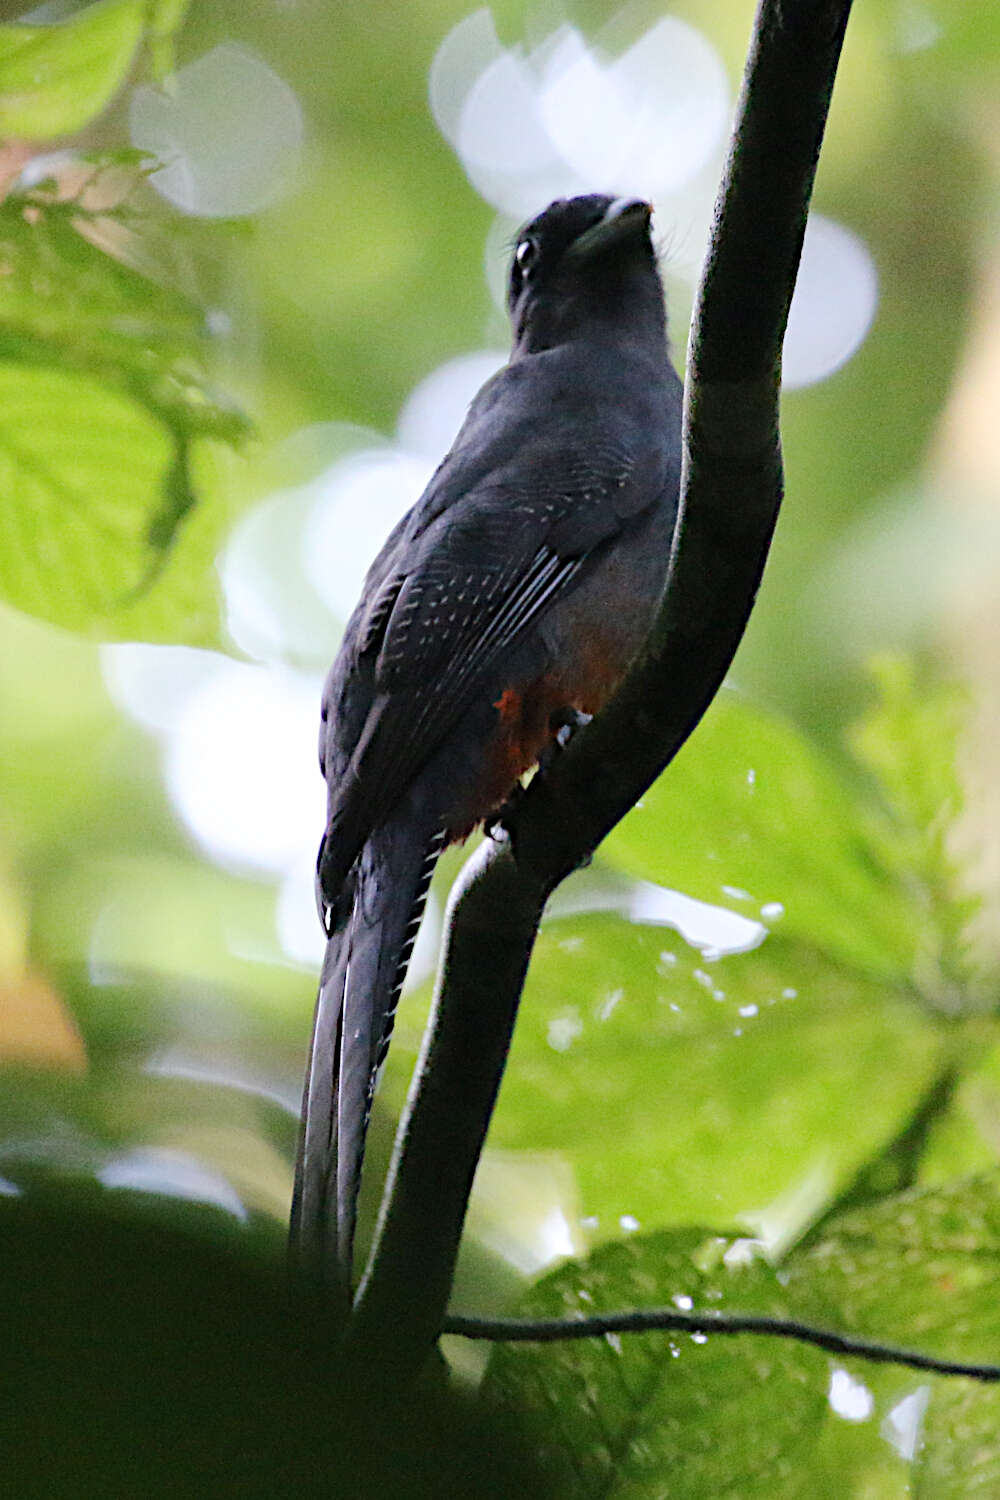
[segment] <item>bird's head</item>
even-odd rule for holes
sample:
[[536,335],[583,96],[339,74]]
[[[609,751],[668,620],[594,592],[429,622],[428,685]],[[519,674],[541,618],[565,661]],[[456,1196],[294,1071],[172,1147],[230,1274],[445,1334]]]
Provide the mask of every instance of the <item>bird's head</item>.
[[650,230],[651,206],[640,199],[596,194],[555,201],[521,229],[517,237],[508,284],[508,305],[513,327],[515,347],[522,352],[535,352],[591,333],[599,327],[613,333],[626,333],[638,325],[662,335],[664,328],[663,294]]

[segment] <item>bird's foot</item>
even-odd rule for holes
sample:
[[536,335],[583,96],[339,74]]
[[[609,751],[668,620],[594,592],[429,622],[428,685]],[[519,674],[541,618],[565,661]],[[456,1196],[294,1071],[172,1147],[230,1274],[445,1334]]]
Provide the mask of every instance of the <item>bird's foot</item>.
[[568,707],[551,716],[550,723],[552,737],[539,756],[539,771],[543,774],[551,768],[561,751],[567,746],[574,735],[591,722],[593,716],[572,707]]
[[484,834],[497,843],[509,838],[509,820],[513,818],[525,792],[525,786],[518,782],[501,805],[484,822]]
[[[552,766],[560,753],[569,743],[574,734],[591,722],[592,716],[569,706],[551,716],[550,725],[552,737],[539,756],[538,763],[538,774],[544,775]],[[510,825],[515,816],[527,789],[522,783],[518,782],[500,807],[483,822],[485,835],[497,841],[509,837]]]

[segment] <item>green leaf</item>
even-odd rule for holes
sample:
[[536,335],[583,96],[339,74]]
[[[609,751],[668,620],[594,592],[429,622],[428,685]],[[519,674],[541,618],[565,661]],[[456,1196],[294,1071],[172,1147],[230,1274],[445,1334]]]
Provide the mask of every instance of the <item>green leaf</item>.
[[[936,1069],[940,1045],[935,1027],[910,1000],[865,978],[840,970],[814,951],[770,937],[755,951],[707,961],[670,930],[594,912],[547,923],[537,945],[489,1140],[493,1147],[562,1153],[576,1170],[584,1216],[598,1218],[601,1235],[615,1234],[624,1215],[645,1227],[692,1222],[745,1222],[774,1243],[786,1243],[842,1192],[862,1166],[895,1138]],[[387,1100],[400,1106],[423,1019],[417,1000],[408,996],[401,1008],[383,1092]]]
[[125,603],[141,585],[147,568],[150,517],[161,504],[171,459],[171,447],[165,430],[135,403],[74,373],[6,364],[0,364],[0,485],[6,498],[8,542],[0,555],[0,585],[5,597],[19,607],[75,629]]
[[968,1036],[969,1055],[960,1081],[947,1111],[935,1121],[920,1161],[920,1180],[924,1183],[937,1183],[997,1166],[1000,1162],[1000,1048],[995,1022],[973,1023]]
[[[794,1315],[822,1325],[951,1358],[1000,1365],[1000,1306],[996,1294],[1000,1254],[1000,1173],[995,1171],[936,1186],[911,1190],[838,1217],[820,1241],[788,1257],[782,1272],[782,1284]],[[996,1387],[896,1371],[894,1399],[908,1395],[914,1407],[912,1443],[916,1458],[912,1493],[926,1500],[964,1500],[966,1496],[995,1494],[1000,1473],[1000,1444],[997,1437],[998,1397]]]
[[[152,583],[158,555],[153,529],[169,501],[176,478],[176,455],[168,431],[136,402],[77,373],[0,363],[0,479],[6,499],[7,543],[0,553],[0,592],[16,607],[68,628],[106,636],[207,640],[217,627],[216,586],[209,570],[225,517],[222,506],[204,507],[169,558],[171,566]],[[198,571],[189,574],[186,563],[195,558]]]
[[[212,436],[234,444],[250,429],[245,417],[211,390],[205,368],[208,343],[203,309],[169,285],[176,274],[173,265],[160,265],[160,248],[150,228],[144,237],[137,233],[126,202],[95,214],[77,199],[60,199],[37,189],[11,194],[0,207],[0,355],[34,364],[54,363],[92,372],[124,389],[141,401],[180,437]],[[108,166],[121,166],[122,153],[109,153],[94,162],[94,178]]]
[[190,4],[190,0],[151,0],[151,10],[149,26],[149,43],[152,75],[158,82],[174,71],[175,63],[174,40],[183,22]]
[[[234,519],[232,472],[225,451],[212,444],[199,443],[189,447],[189,493],[198,499],[193,509],[180,511],[161,504],[151,519],[146,570],[137,589],[103,615],[94,615],[83,627],[92,639],[144,641],[219,647],[222,634],[220,622],[220,589],[216,560]],[[165,546],[155,529],[169,519],[171,538]]]
[[954,1011],[969,1007],[969,966],[966,960],[966,929],[979,904],[961,889],[961,869],[950,848],[948,839],[964,800],[958,774],[959,741],[968,710],[967,694],[954,684],[918,682],[912,663],[906,657],[883,655],[871,664],[879,698],[849,737],[854,753],[875,779],[885,806],[882,858],[898,870],[922,916],[916,965],[921,987],[943,1008]]
[[836,1328],[958,1359],[1000,1363],[1000,1301],[995,1294],[1000,1261],[1000,1173],[993,1172],[931,1187],[914,1189],[837,1217],[821,1240],[790,1256],[783,1269],[788,1296],[801,1315]]
[[897,980],[910,974],[915,948],[918,916],[895,874],[881,866],[866,818],[859,813],[856,798],[797,731],[728,692],[721,694],[673,764],[602,846],[602,856],[632,874],[769,923],[786,935],[808,940],[851,967]]
[[147,7],[143,0],[102,0],[58,25],[40,26],[17,24],[0,27],[0,136],[45,140],[77,131],[105,108],[127,77],[143,30]]
[[981,1500],[1000,1494],[1000,1390],[970,1381],[933,1382],[933,1392],[924,1418],[921,1447],[916,1462],[912,1495],[917,1500]]
[[851,732],[850,743],[857,757],[875,774],[899,828],[934,839],[934,854],[942,856],[941,833],[961,808],[962,796],[956,765],[956,752],[967,709],[967,694],[954,683],[917,684],[914,666],[906,657],[887,654],[874,658],[869,668],[879,694],[876,702]]
[[[125,360],[136,372],[151,361],[147,346],[164,341],[171,358],[190,349],[201,333],[203,314],[192,302],[126,263],[123,256],[148,253],[147,244],[124,224],[124,205],[93,214],[77,198],[67,201],[39,188],[10,194],[0,207],[0,255],[3,271],[0,323],[6,349],[20,339],[45,339],[78,362],[112,369]],[[133,156],[118,152],[85,159],[92,166],[91,181],[104,169],[139,167]]]
[[[539,1345],[496,1345],[491,1357],[482,1397],[488,1407],[518,1412],[527,1424],[556,1496],[641,1500],[669,1494],[671,1500],[789,1500],[809,1493],[802,1483],[826,1417],[827,1360],[815,1350],[763,1338],[696,1338],[661,1333]],[[603,1247],[585,1262],[567,1263],[534,1287],[518,1310],[519,1316],[575,1318],[595,1311],[669,1304],[673,1298],[690,1299],[693,1305],[781,1314],[784,1296],[772,1270],[759,1261],[735,1261],[725,1238],[690,1229]]]
[[[491,1358],[484,1396],[502,1406],[525,1408],[557,1495],[734,1497],[839,1495],[947,1500],[994,1493],[1000,1474],[996,1388],[852,1360],[827,1360],[795,1345],[787,1364],[782,1343],[763,1338],[711,1336],[698,1346],[689,1337],[652,1334],[541,1345],[496,1346]],[[602,1247],[583,1263],[568,1263],[537,1285],[517,1311],[519,1316],[575,1318],[598,1311],[675,1305],[770,1313],[949,1357],[1000,1363],[1000,1314],[995,1293],[1000,1244],[1000,1172],[937,1188],[910,1191],[840,1217],[820,1242],[790,1255],[777,1275],[723,1238],[690,1228]],[[842,1384],[836,1400],[831,1380],[829,1406],[817,1399],[827,1388],[829,1370]],[[854,1384],[855,1412],[845,1410],[843,1384]],[[759,1383],[760,1358],[769,1360],[768,1378]]]
[[[220,536],[231,517],[220,501],[219,460],[212,460],[200,438],[236,442],[248,428],[244,418],[213,395],[205,372],[203,315],[193,303],[113,256],[87,236],[112,234],[118,250],[148,254],[148,246],[109,215],[91,216],[76,202],[58,201],[36,191],[10,197],[0,208],[0,372],[12,406],[0,413],[0,454],[18,527],[18,544],[0,559],[0,593],[18,608],[68,628],[106,637],[213,643],[218,639],[218,589],[213,564]],[[71,450],[68,433],[86,435],[78,465]]]

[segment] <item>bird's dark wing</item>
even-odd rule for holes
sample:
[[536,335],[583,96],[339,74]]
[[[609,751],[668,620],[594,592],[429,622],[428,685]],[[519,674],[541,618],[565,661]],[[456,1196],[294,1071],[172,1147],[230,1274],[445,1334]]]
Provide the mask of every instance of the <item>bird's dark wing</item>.
[[661,497],[669,480],[667,455],[644,444],[603,442],[597,433],[586,454],[553,451],[519,452],[509,464],[496,468],[472,490],[463,492],[461,509],[428,506],[379,558],[379,582],[353,620],[328,684],[327,735],[322,751],[331,797],[322,882],[329,902],[371,828],[387,815],[418,770],[474,698],[476,688],[541,612],[574,586],[600,548]]

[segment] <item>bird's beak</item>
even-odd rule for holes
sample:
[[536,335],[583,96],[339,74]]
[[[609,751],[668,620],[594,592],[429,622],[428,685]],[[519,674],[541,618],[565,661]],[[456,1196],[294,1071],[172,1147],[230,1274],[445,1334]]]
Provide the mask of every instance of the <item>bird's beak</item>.
[[624,197],[613,200],[600,221],[582,233],[570,246],[566,253],[571,258],[588,257],[605,249],[643,228],[647,228],[651,219],[652,205],[642,199]]

